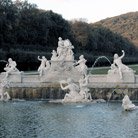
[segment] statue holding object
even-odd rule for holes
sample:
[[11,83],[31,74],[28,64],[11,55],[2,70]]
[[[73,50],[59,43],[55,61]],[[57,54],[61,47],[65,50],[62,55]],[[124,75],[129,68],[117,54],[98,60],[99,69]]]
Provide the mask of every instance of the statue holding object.
[[[60,86],[62,90],[66,90],[69,89],[69,93],[66,93],[64,99],[63,98],[62,102],[91,102],[92,100],[91,94],[89,93],[88,84],[88,77],[85,77],[79,80],[79,86],[74,83],[73,82],[69,77],[66,82],[65,80],[60,81]],[[63,87],[63,84],[67,84],[67,86]]]
[[[68,78],[65,82],[65,80],[60,81],[60,86],[62,90],[66,90],[69,89],[69,93],[66,93],[64,98],[63,101],[64,102],[78,102],[80,100],[79,89],[78,85],[77,85],[74,83],[73,83],[72,79]],[[68,85],[64,87],[63,84],[67,84]]]
[[111,83],[115,82],[119,83],[120,82],[135,82],[135,71],[130,68],[122,63],[122,59],[124,58],[125,54],[124,50],[122,50],[122,55],[120,56],[117,55],[119,54],[114,54],[114,57],[113,64],[111,64],[111,68],[108,72],[107,79],[108,82],[113,82]]
[[121,80],[123,77],[122,73],[124,69],[125,70],[130,70],[130,68],[123,64],[122,61],[122,60],[125,55],[125,53],[123,49],[122,52],[123,53],[122,56],[119,57],[118,54],[114,54],[114,60],[112,66],[113,67],[114,65],[114,69],[117,67],[119,71],[120,77]]
[[86,65],[86,61],[83,55],[82,54],[79,58],[79,62],[78,60],[74,65],[76,65],[76,67],[75,67],[78,71],[82,73],[82,75],[86,75],[85,76],[87,75],[87,71],[88,67]]
[[50,68],[50,64],[49,61],[44,57],[46,56],[42,56],[42,58],[41,60],[39,55],[38,57],[38,60],[42,62],[41,63],[38,69],[38,71],[40,74],[41,77],[43,72],[43,71],[49,69]]

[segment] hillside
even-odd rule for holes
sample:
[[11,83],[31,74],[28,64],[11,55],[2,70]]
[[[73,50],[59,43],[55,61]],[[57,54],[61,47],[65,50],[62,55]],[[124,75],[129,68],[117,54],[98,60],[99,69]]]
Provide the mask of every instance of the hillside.
[[[138,63],[138,49],[127,39],[105,27],[93,24],[89,24],[81,21],[67,21],[60,15],[51,11],[42,10],[37,8],[37,5],[28,3],[27,1],[16,1],[12,2],[12,0],[5,0],[0,2],[0,60],[6,60],[10,57],[17,62],[19,70],[37,70],[40,63],[37,58],[39,56],[45,56],[49,60],[51,56],[51,51],[57,49],[58,37],[62,37],[64,39],[69,39],[74,46],[74,50],[75,59],[78,59],[81,54],[83,54],[87,60],[87,65],[90,66],[92,65],[97,57],[105,55],[112,61],[113,55],[116,53],[121,54],[121,49],[125,50],[126,54],[125,58],[123,62],[128,63]],[[100,65],[104,65],[109,64],[106,60],[99,62]],[[4,68],[1,65],[1,64],[5,65],[5,63],[1,63],[0,65],[1,66],[0,70]]]
[[121,34],[124,37],[126,37],[133,42],[134,42],[135,45],[138,46],[138,12],[129,12],[131,13],[123,14],[119,16],[114,17],[105,19],[95,23],[96,24],[101,24],[103,26],[108,28],[114,32]]

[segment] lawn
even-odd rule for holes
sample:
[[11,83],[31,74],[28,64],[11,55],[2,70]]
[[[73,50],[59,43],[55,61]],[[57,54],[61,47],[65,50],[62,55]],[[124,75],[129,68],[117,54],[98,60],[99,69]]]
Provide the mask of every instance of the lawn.
[[[90,68],[88,70],[88,74],[107,74],[107,73],[110,68],[111,67],[101,67],[97,68],[92,68],[94,69]],[[138,65],[128,65],[128,67],[129,67],[136,71],[136,75],[138,75]]]

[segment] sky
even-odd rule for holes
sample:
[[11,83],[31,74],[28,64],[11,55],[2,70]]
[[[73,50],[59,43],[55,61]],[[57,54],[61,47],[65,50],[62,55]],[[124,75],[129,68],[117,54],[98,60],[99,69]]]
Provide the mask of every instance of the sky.
[[29,3],[32,3],[37,4],[38,8],[47,10],[51,10],[56,13],[61,14],[64,19],[69,20],[77,19],[82,18],[87,19],[88,24],[89,23],[93,23],[101,20],[107,18],[116,16],[130,12],[133,12],[138,11],[138,0],[28,0]]

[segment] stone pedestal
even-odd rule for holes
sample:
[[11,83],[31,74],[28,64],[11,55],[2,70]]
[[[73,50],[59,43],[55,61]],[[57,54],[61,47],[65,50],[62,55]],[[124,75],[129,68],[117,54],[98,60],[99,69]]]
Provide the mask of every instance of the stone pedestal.
[[9,81],[12,82],[22,82],[22,78],[23,74],[22,72],[14,72],[10,74],[9,77]]
[[[8,81],[16,83],[21,83],[22,81],[22,76],[25,74],[22,72],[12,72],[8,75],[8,79],[7,77]],[[4,80],[5,72],[4,72],[2,73],[1,73],[0,77],[1,75],[1,82],[3,78]]]
[[42,81],[40,82],[50,82],[59,83],[59,81],[64,80],[68,79],[66,78],[71,78],[74,82],[78,82],[82,75],[80,74],[82,73],[76,72],[64,71],[60,72],[56,71],[49,71],[45,72],[46,73],[42,76],[41,76],[40,80]]
[[51,64],[50,71],[56,71],[60,72],[65,71],[73,71],[74,69],[74,65],[73,67],[74,61],[51,61]]
[[119,70],[113,71],[115,70],[109,70],[107,76],[107,83],[135,83],[135,71],[131,70],[123,70],[122,73],[122,79],[120,79],[120,77]]
[[47,70],[43,71],[43,75],[40,78],[41,82],[52,82],[59,83],[59,81],[64,80],[68,79],[66,78],[71,78],[74,82],[78,82],[82,75],[81,72],[80,72],[73,66],[74,62],[75,61],[51,61],[51,67]]

